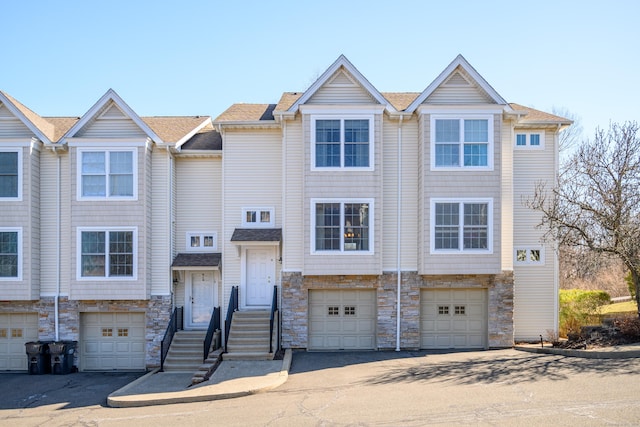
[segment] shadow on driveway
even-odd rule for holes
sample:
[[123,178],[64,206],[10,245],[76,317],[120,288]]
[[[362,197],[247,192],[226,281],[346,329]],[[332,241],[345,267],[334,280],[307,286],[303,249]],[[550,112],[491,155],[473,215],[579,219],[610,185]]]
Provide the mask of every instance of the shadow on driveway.
[[108,395],[143,375],[145,372],[84,372],[65,375],[30,375],[26,373],[5,373],[0,373],[0,409],[14,409],[29,408],[57,404],[61,405],[60,409],[84,407],[98,405],[106,407],[106,400]]

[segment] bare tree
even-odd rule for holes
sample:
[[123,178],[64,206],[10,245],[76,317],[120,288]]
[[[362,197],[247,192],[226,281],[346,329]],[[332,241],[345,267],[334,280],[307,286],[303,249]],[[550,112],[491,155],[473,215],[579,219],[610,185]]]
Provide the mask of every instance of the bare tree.
[[[558,185],[554,188],[548,188],[542,183],[538,183],[533,199],[528,201],[529,206],[543,213],[543,217],[540,226],[547,228],[547,236],[555,238],[561,246],[585,248],[595,253],[618,257],[630,271],[636,292],[636,300],[640,302],[638,287],[640,280],[640,138],[636,121],[622,124],[611,124],[607,132],[597,128],[594,140],[588,140],[581,144],[569,158],[559,177]],[[640,304],[638,313],[640,317]]]
[[581,118],[564,107],[557,107],[553,106],[551,112],[555,115],[566,118],[572,121],[572,125],[560,132],[559,137],[559,150],[561,154],[564,154],[573,148],[582,140],[583,134],[583,127],[581,123]]

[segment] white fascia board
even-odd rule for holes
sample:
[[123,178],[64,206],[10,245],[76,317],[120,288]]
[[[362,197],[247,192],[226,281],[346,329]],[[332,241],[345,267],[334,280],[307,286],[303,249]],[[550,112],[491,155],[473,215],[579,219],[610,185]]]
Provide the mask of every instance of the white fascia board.
[[322,105],[312,104],[314,105],[300,105],[300,112],[304,114],[380,114],[385,110],[385,106],[376,104],[368,106],[363,104],[351,105],[334,104]]
[[296,112],[300,106],[308,101],[333,75],[340,67],[344,67],[374,98],[378,102],[384,106],[390,112],[395,112],[396,110],[382,95],[356,68],[344,55],[340,55],[336,61],[307,89],[304,93],[286,112]]
[[0,102],[6,106],[12,114],[16,117],[35,135],[38,139],[46,144],[50,144],[54,142],[51,141],[41,132],[39,128],[32,123],[6,96],[0,91]]
[[450,114],[454,115],[473,114],[500,114],[504,112],[502,106],[493,104],[470,104],[466,105],[458,104],[454,105],[428,104],[421,104],[417,110],[417,114]]
[[408,112],[412,112],[416,110],[420,104],[440,86],[451,74],[460,65],[469,75],[497,104],[506,105],[507,103],[491,86],[466,60],[460,53],[440,74],[409,106],[406,110]]
[[62,141],[72,137],[99,113],[102,109],[109,101],[113,101],[121,111],[131,118],[134,122],[138,126],[155,142],[159,144],[164,144],[164,141],[140,118],[136,112],[127,105],[124,101],[113,89],[109,89],[82,117],[79,121],[75,123],[61,139]]

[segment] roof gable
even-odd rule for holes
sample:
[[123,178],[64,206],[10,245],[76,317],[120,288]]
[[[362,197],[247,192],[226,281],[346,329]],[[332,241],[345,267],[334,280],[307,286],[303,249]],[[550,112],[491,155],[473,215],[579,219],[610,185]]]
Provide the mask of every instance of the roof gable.
[[54,142],[55,126],[44,119],[4,92],[0,91],[0,103],[4,109],[3,115],[10,121],[10,117],[14,117],[34,135],[43,142],[48,143]]
[[437,104],[490,103],[507,105],[506,101],[494,90],[491,86],[466,60],[462,55],[458,55],[443,71],[407,108],[407,112],[414,112],[422,103]]
[[[343,54],[337,59],[286,111],[295,113],[298,109],[300,105],[308,103],[328,103],[332,96],[336,94],[336,89],[343,89],[356,90],[350,94],[357,96],[350,102],[373,102],[381,104],[385,106],[387,110],[395,111],[395,109],[382,95],[348,60]],[[346,102],[346,99],[341,99],[342,103]]]
[[78,122],[74,124],[64,136],[63,139],[77,137],[87,137],[100,136],[105,137],[108,133],[110,137],[148,137],[157,143],[164,143],[164,141],[152,130],[147,123],[138,116],[119,96],[113,89],[109,89],[87,112]]

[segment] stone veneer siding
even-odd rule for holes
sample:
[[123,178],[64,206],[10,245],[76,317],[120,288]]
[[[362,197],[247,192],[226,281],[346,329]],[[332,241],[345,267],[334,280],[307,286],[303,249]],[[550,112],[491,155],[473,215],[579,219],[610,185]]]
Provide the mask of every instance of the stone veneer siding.
[[[377,349],[396,349],[396,303],[397,273],[387,273],[377,276],[364,275],[342,276],[304,276],[300,273],[282,273],[282,345],[286,348],[306,348],[308,336],[308,291],[316,289],[371,289],[377,292]],[[421,276],[414,272],[403,272],[401,278],[401,329],[400,348],[405,349],[416,349],[420,347],[420,290],[428,288],[444,289],[459,288],[469,288],[488,289],[488,347],[493,348],[509,347],[513,345],[513,302],[514,284],[513,273],[508,270],[498,275],[461,275]]]
[[[147,369],[158,367],[160,363],[160,344],[166,330],[170,317],[172,304],[170,296],[153,296],[148,300],[110,300],[102,301],[70,300],[66,297],[59,297],[59,340],[64,341],[80,341],[80,314],[84,312],[140,312],[145,313],[146,327],[145,331],[146,345],[146,357],[145,362]],[[55,337],[55,301],[53,297],[44,297],[38,301],[0,301],[0,312],[7,313],[38,313],[39,319],[38,331],[39,341],[53,341]],[[76,357],[76,366],[80,366],[77,357],[82,357],[80,342]]]

